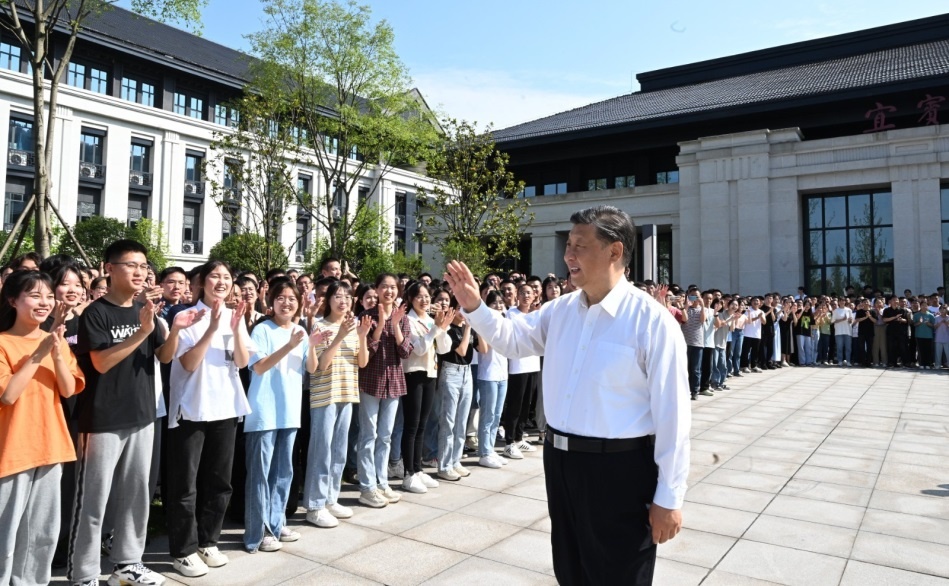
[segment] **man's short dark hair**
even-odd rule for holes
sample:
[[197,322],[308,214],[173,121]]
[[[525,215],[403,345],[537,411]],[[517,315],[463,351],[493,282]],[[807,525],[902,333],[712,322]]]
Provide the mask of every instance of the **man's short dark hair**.
[[147,256],[147,248],[142,244],[134,240],[128,239],[120,239],[110,244],[105,250],[103,260],[106,262],[113,262],[123,255],[130,253],[140,253]]
[[158,283],[162,282],[169,276],[173,274],[179,273],[183,275],[187,278],[187,272],[181,267],[176,266],[168,267],[161,271],[158,278]]
[[321,271],[325,269],[328,264],[332,262],[341,263],[341,261],[337,258],[332,256],[328,256],[323,259],[320,266]]
[[265,279],[268,283],[274,278],[286,275],[286,271],[282,268],[273,268],[268,270],[266,274]]
[[627,213],[613,206],[594,206],[574,213],[569,220],[575,225],[585,224],[594,226],[598,238],[608,243],[619,242],[623,245],[623,265],[628,266],[632,260],[635,248],[636,238],[636,231],[634,222]]

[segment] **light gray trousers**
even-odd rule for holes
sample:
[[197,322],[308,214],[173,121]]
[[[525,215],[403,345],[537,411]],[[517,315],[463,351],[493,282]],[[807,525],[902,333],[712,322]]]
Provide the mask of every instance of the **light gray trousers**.
[[119,566],[141,562],[145,546],[149,509],[149,480],[152,458],[154,423],[142,427],[111,432],[81,433],[79,437],[76,494],[69,533],[67,577],[73,583],[96,579],[100,574],[100,550],[103,533],[113,532],[111,562]]
[[0,561],[0,584],[15,586],[47,585],[51,579],[51,566],[59,534],[60,516],[60,484],[63,464],[53,464],[35,468],[0,478]]

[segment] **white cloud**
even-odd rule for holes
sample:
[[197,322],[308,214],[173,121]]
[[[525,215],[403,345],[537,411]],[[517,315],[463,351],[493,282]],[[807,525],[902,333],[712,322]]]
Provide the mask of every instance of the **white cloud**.
[[[433,109],[450,117],[478,122],[481,127],[492,122],[495,129],[503,128],[620,95],[627,90],[608,83],[586,84],[580,86],[592,91],[582,92],[550,88],[542,79],[547,76],[534,74],[520,75],[511,72],[469,69],[443,69],[413,74],[414,83]],[[562,79],[558,85],[579,85]]]

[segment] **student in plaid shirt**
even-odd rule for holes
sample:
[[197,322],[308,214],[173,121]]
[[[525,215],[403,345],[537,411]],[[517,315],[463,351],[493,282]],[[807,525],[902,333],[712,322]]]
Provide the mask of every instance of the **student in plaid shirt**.
[[378,509],[399,501],[401,496],[389,487],[387,470],[391,436],[399,404],[399,398],[406,394],[406,383],[401,361],[410,356],[413,348],[409,323],[404,306],[396,306],[398,291],[398,277],[385,272],[377,277],[375,285],[379,304],[360,315],[372,317],[373,325],[365,346],[360,347],[359,364],[367,364],[359,372],[360,407],[359,413],[358,466],[360,489],[359,503]]

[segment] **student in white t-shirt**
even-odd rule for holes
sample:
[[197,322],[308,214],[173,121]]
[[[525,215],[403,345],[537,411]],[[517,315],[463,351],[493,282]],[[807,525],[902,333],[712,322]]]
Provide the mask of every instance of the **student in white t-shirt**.
[[233,289],[232,274],[227,264],[221,261],[210,261],[202,267],[199,276],[203,285],[202,296],[195,308],[207,311],[202,319],[180,332],[177,350],[170,373],[169,437],[167,446],[169,475],[164,501],[168,522],[169,546],[176,570],[189,578],[207,574],[208,568],[224,566],[229,560],[217,547],[225,513],[232,491],[230,483],[238,418],[251,413],[239,376],[239,369],[247,366],[252,349],[243,315],[247,308],[243,300],[234,311],[224,306]]
[[836,345],[836,357],[838,366],[849,366],[852,344],[852,325],[854,317],[853,312],[849,306],[849,300],[845,297],[839,297],[837,306],[832,313],[832,322]]

